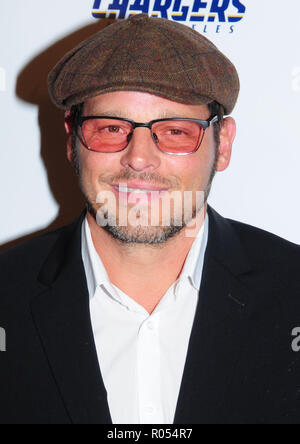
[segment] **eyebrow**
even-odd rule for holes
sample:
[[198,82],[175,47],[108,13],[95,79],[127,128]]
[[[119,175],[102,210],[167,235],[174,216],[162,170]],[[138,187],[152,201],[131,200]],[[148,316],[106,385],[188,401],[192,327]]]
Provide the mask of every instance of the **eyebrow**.
[[[123,118],[131,120],[128,116],[129,113],[127,113],[123,111],[111,111],[107,110],[109,111],[99,111],[98,110],[96,114],[92,113],[96,116],[111,117]],[[173,114],[175,112],[165,111],[152,120],[157,120],[167,118],[184,118],[185,116]]]

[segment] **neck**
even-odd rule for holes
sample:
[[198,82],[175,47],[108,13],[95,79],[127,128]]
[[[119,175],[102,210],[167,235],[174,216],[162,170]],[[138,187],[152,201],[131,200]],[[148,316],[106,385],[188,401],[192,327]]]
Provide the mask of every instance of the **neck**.
[[183,268],[185,261],[197,234],[198,234],[204,222],[207,210],[207,205],[206,203],[201,211],[194,220],[196,228],[190,229],[190,234],[193,233],[193,238],[186,235],[186,229],[184,229],[176,236],[163,244],[157,245],[133,244],[124,244],[114,238],[102,228],[97,223],[93,217],[88,213],[88,220],[94,245],[96,250],[102,261],[106,269],[111,282],[124,292],[139,302],[145,307],[154,307],[167,290],[179,277]]

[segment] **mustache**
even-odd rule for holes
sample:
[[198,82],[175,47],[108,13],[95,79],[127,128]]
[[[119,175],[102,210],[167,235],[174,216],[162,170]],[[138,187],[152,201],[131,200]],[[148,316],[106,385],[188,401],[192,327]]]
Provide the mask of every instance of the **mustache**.
[[169,176],[167,179],[157,174],[148,172],[144,172],[140,174],[137,174],[131,171],[127,170],[117,175],[104,175],[100,176],[99,180],[104,183],[111,185],[111,184],[129,181],[140,181],[159,186],[170,188],[175,188],[173,189],[180,188],[181,181],[175,176]]

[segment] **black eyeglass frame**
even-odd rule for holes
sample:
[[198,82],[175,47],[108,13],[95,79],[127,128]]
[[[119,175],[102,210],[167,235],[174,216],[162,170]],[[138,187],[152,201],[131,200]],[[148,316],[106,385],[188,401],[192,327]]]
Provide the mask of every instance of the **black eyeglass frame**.
[[[218,116],[214,116],[207,120],[202,120],[190,118],[171,118],[159,119],[151,121],[147,123],[138,123],[126,118],[120,118],[113,116],[86,116],[78,118],[78,126],[81,132],[80,136],[77,132],[77,135],[84,146],[89,150],[95,152],[104,154],[109,152],[93,150],[92,148],[88,146],[84,139],[82,130],[82,126],[84,122],[89,120],[96,119],[106,119],[122,121],[127,122],[131,124],[133,128],[132,132],[128,136],[129,140],[126,146],[120,150],[112,152],[111,154],[118,153],[124,151],[128,146],[132,137],[134,130],[139,127],[149,128],[151,132],[152,138],[157,148],[163,153],[170,155],[184,156],[194,154],[199,150],[204,138],[205,131],[215,123],[219,121]],[[199,145],[195,151],[184,153],[171,153],[160,149],[155,138],[155,133],[152,132],[152,126],[157,123],[163,122],[167,121],[189,121],[194,122],[200,125],[204,131]]]

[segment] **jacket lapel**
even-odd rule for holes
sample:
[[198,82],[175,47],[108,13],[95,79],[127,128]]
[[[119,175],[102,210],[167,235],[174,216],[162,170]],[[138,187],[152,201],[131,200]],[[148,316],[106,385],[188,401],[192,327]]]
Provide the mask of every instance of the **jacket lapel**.
[[98,362],[93,336],[90,318],[88,290],[81,255],[81,227],[86,211],[84,211],[80,217],[71,225],[63,229],[54,247],[39,274],[39,281],[45,286],[45,290],[34,299],[32,305],[33,317],[41,339],[55,379],[58,386],[71,422],[81,424],[91,424],[112,423],[107,402],[107,397]]
[[175,424],[216,423],[226,422],[226,410],[222,411],[222,405],[225,399],[228,388],[234,389],[234,370],[240,356],[247,331],[247,325],[246,318],[251,311],[252,302],[246,286],[242,284],[242,275],[250,272],[251,268],[231,224],[208,206],[209,220],[209,232],[207,248],[205,255],[202,279],[197,309],[190,340],[183,378],[174,421]]

